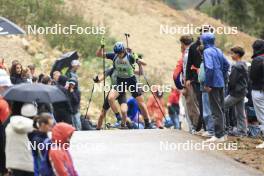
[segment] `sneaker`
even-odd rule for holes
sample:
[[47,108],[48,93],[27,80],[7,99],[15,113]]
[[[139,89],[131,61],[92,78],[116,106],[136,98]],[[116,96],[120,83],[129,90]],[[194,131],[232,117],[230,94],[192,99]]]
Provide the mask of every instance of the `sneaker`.
[[145,129],[155,129],[155,126],[151,123],[145,123]]
[[264,141],[263,143],[256,146],[257,149],[264,149]]
[[227,138],[226,136],[221,136],[223,137],[218,138],[215,136],[211,137],[211,138],[206,140],[205,142],[213,143],[214,142],[224,142],[228,139]]
[[207,131],[203,132],[201,136],[205,137],[210,138],[214,136],[213,134]]
[[234,131],[232,131],[228,133],[228,135],[236,137],[245,137],[248,135],[244,132]]

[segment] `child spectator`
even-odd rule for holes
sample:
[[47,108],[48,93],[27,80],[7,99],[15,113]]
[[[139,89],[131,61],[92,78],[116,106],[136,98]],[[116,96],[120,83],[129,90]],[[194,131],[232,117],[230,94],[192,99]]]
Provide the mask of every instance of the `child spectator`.
[[49,158],[54,171],[55,175],[64,176],[76,176],[78,175],[74,167],[73,162],[71,156],[69,152],[70,142],[71,137],[75,130],[75,128],[68,124],[61,122],[63,123],[57,123],[52,130],[52,144],[57,146],[56,147],[52,147],[49,152]]
[[228,90],[229,94],[225,99],[225,109],[232,107],[236,108],[235,109],[235,118],[237,123],[236,126],[237,129],[230,132],[230,135],[239,136],[246,136],[247,134],[246,118],[245,113],[245,108],[244,99],[247,94],[248,82],[248,70],[247,65],[246,63],[242,61],[242,56],[243,57],[245,53],[243,48],[237,46],[232,48],[231,49],[231,56],[233,61],[234,59],[235,63],[231,69],[231,73],[229,77]]
[[[165,112],[165,105],[163,97],[163,92],[157,87],[156,86],[154,91],[153,89],[153,95],[152,95],[148,98],[147,105],[148,110],[150,115],[150,117],[152,117],[155,122],[156,120],[156,126],[161,129],[163,129],[163,120]],[[160,111],[162,110],[163,112]]]
[[172,88],[171,92],[168,98],[168,102],[167,104],[168,108],[169,116],[171,119],[174,125],[175,130],[176,129],[180,129],[181,128],[179,118],[179,105],[180,93],[176,88]]
[[[28,135],[30,141],[32,145],[33,146],[37,146],[42,143],[43,145],[44,143],[44,142],[48,137],[48,132],[51,131],[51,130],[53,123],[52,117],[46,114],[44,114],[34,118],[34,121],[33,126],[36,130],[33,131],[33,132]],[[39,171],[40,167],[41,159],[44,158],[45,151],[39,151],[38,147],[32,149],[32,153],[34,161],[34,174],[37,176],[40,174]]]

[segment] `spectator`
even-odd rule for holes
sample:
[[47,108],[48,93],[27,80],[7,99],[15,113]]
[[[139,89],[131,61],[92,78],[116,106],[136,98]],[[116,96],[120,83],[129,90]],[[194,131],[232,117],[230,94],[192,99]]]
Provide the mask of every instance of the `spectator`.
[[21,64],[19,63],[14,63],[16,64],[12,65],[10,72],[10,77],[12,84],[16,84],[25,83],[26,81],[27,80],[22,77],[22,73],[23,69]]
[[242,61],[242,57],[243,57],[245,53],[243,48],[236,46],[238,47],[235,47],[231,48],[231,56],[233,61],[234,59],[235,63],[231,69],[231,73],[229,77],[228,90],[229,94],[225,99],[225,109],[232,107],[235,109],[235,118],[237,123],[236,126],[237,127],[235,131],[231,131],[230,135],[239,136],[246,136],[247,134],[246,120],[244,99],[247,94],[248,82],[248,71],[246,63]]
[[[194,99],[193,99],[196,106],[199,107],[199,115],[195,118],[198,118],[195,123],[196,123],[194,126],[195,131],[200,131],[202,127],[203,117],[203,111],[202,104],[203,106],[202,99],[202,93],[200,89],[200,84],[198,80],[198,71],[200,67],[200,65],[202,61],[202,56],[200,51],[199,48],[201,44],[200,37],[198,37],[196,41],[190,46],[188,50],[189,50],[188,57],[186,65],[186,72],[185,76],[186,82],[186,87],[188,88],[193,87],[191,88],[192,90],[191,91],[195,97]],[[212,28],[208,25],[204,25],[206,26],[202,26],[200,30],[200,34],[202,35],[202,33],[209,32],[211,29]]]
[[[260,128],[264,134],[264,75],[264,40],[259,39],[255,41],[252,47],[253,47],[253,53],[254,53],[252,57],[253,59],[251,66],[250,73],[250,77],[252,84],[252,97],[253,103],[257,118],[260,123]],[[264,141],[263,143],[257,146],[257,148],[264,148]]]
[[21,115],[23,116],[12,116],[10,119],[10,123],[7,125],[6,130],[6,167],[11,170],[14,176],[26,175],[29,176],[34,176],[33,164],[33,160],[31,152],[28,149],[28,133],[32,132],[33,130],[33,120],[29,117],[33,117],[37,115],[37,107],[32,104],[24,104],[21,110]]
[[28,68],[30,71],[30,76],[31,80],[35,75],[36,77],[35,72],[35,65],[33,64],[29,65],[28,64]]
[[71,63],[71,67],[67,70],[66,75],[68,79],[74,78],[74,79],[78,81],[78,78],[77,71],[81,65],[82,64],[78,61],[80,60],[73,60]]
[[42,83],[42,80],[45,75],[42,73],[38,76],[38,81],[36,82],[41,83]]
[[223,113],[224,105],[224,96],[225,76],[227,73],[229,68],[229,64],[227,60],[223,54],[221,50],[215,47],[215,37],[213,33],[207,33],[202,34],[201,39],[204,46],[203,57],[204,55],[205,73],[205,77],[204,88],[209,94],[209,99],[211,107],[212,116],[214,120],[215,132],[215,136],[214,136],[207,140],[207,142],[223,142],[226,140],[224,124],[224,111]]
[[56,172],[56,175],[63,176],[76,176],[78,175],[74,167],[73,162],[71,156],[69,152],[70,142],[71,137],[76,129],[65,123],[57,123],[52,130],[52,141],[53,145],[55,145],[58,147],[55,147],[49,151],[49,158],[54,171],[55,174]]
[[4,100],[2,96],[5,91],[12,85],[10,79],[5,70],[1,69],[0,70],[0,159],[1,157],[0,166],[0,176],[1,174],[3,175],[7,173],[6,164],[5,145],[5,136],[4,123],[9,116],[10,114],[10,109],[8,103]]
[[54,71],[53,74],[53,79],[57,85],[59,79],[61,75],[61,72],[57,71]]
[[130,97],[127,101],[128,110],[127,111],[127,115],[130,121],[131,121],[131,125],[133,129],[144,129],[144,123],[143,119],[140,118],[140,110],[137,102],[135,98],[134,97]]
[[66,84],[66,90],[67,88],[69,98],[73,113],[72,120],[73,124],[76,129],[77,130],[81,130],[81,122],[80,115],[81,117],[80,110],[80,96],[81,98],[80,91],[76,88],[78,87],[78,83],[75,79],[71,78]]
[[[33,126],[35,130],[28,135],[30,141],[33,147],[34,146],[38,146],[40,144],[44,144],[44,142],[48,137],[48,132],[51,131],[51,130],[53,123],[52,117],[46,114],[44,115],[36,116],[34,119],[34,121]],[[44,148],[41,152],[38,147],[34,148],[32,148],[32,152],[34,161],[34,174],[38,176],[40,174],[39,171],[40,167],[41,159],[45,157],[44,154],[45,154],[45,150]]]
[[[187,115],[191,123],[191,131],[193,134],[197,132],[198,129],[199,131],[199,115],[200,113],[199,108],[199,104],[196,96],[195,96],[193,87],[190,85],[186,85],[186,81],[184,81],[185,83],[185,87],[183,90],[183,94],[185,97],[186,105],[186,109]],[[192,36],[188,35],[182,35],[180,39],[181,44],[181,48],[183,52],[183,80],[186,80],[187,69],[186,71],[187,66],[189,50],[189,48],[193,40]]]
[[50,76],[44,76],[41,81],[41,83],[47,85],[51,85],[52,84],[52,80]]
[[153,90],[153,95],[152,95],[148,98],[147,105],[147,106],[150,116],[156,123],[156,127],[161,129],[165,128],[163,126],[163,121],[165,113],[165,103],[163,97],[163,93],[160,89],[159,87],[155,87],[155,90]]
[[168,98],[168,103],[167,103],[169,115],[174,125],[175,130],[176,129],[180,129],[181,128],[179,118],[179,111],[180,113],[179,105],[180,93],[176,88],[172,88],[171,92]]
[[67,81],[67,77],[63,76],[60,76],[58,82],[58,84],[56,86],[68,97],[68,101],[66,102],[62,102],[54,103],[53,105],[54,111],[54,115],[56,122],[64,122],[70,124],[72,124],[72,117],[73,113],[69,98],[67,89],[65,89],[65,86]]

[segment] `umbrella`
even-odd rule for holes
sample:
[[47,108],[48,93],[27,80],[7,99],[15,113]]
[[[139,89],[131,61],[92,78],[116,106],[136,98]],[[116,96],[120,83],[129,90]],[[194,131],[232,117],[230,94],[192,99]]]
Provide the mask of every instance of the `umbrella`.
[[70,51],[72,52],[68,52],[64,54],[58,59],[55,62],[52,67],[50,75],[51,77],[53,76],[53,72],[56,71],[61,71],[66,68],[69,68],[71,65],[72,60],[77,60],[79,57],[77,51]]
[[34,102],[41,103],[51,103],[67,101],[68,100],[64,93],[58,88],[55,86],[46,85],[42,84],[34,84],[22,83],[24,84],[19,84],[12,87],[5,92],[3,96],[6,100],[11,101],[16,101],[28,103]]
[[25,34],[25,31],[15,24],[7,19],[3,17],[0,17],[0,35],[6,35],[21,34]]

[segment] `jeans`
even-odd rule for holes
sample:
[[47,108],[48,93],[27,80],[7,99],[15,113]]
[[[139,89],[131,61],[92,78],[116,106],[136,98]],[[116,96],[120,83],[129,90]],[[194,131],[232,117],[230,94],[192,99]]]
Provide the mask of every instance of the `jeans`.
[[202,92],[202,97],[203,113],[203,118],[206,128],[206,129],[210,134],[214,134],[214,119],[213,119],[209,100],[209,94],[206,92]]
[[260,123],[260,128],[263,133],[264,133],[264,91],[252,90],[252,97],[253,103],[257,118]]
[[81,116],[80,112],[78,112],[72,116],[72,121],[73,125],[76,129],[78,131],[82,130],[82,126],[80,116]]
[[239,97],[239,98],[228,95],[225,99],[224,101],[225,109],[228,110],[228,108],[232,107],[234,108],[236,121],[237,122],[236,126],[239,132],[246,134],[247,132],[246,120],[245,111],[244,97]]
[[212,88],[212,89],[209,93],[209,100],[211,108],[212,116],[214,120],[215,136],[218,138],[220,138],[224,136],[225,135],[224,122],[225,124],[224,109],[224,92],[223,88]]
[[179,113],[179,105],[175,104],[172,104],[169,108],[169,116],[172,121],[174,125],[175,130],[176,129],[180,129]]

